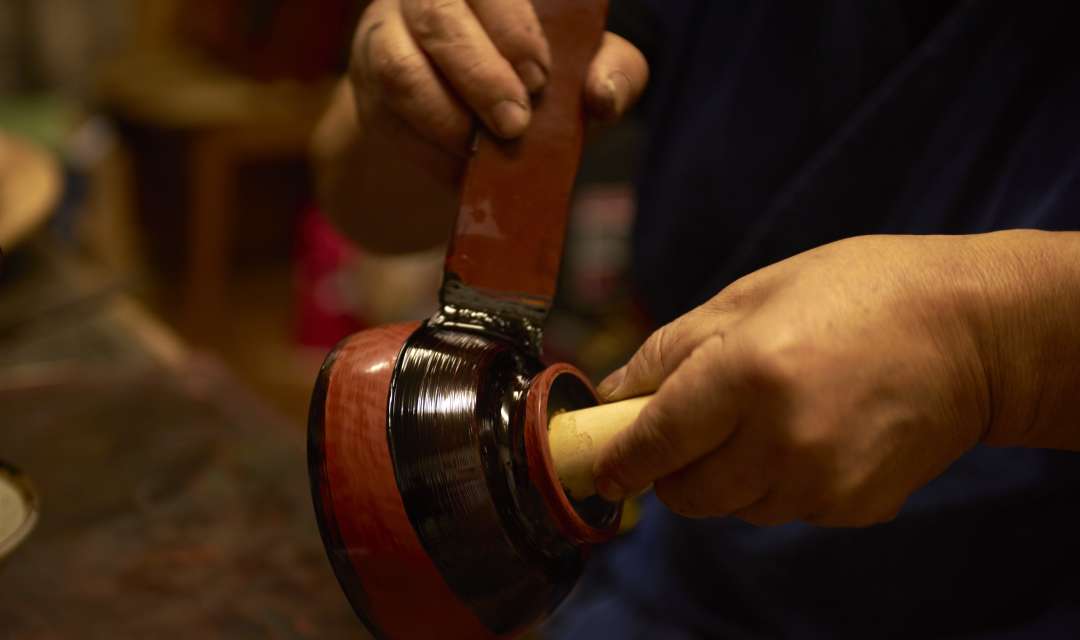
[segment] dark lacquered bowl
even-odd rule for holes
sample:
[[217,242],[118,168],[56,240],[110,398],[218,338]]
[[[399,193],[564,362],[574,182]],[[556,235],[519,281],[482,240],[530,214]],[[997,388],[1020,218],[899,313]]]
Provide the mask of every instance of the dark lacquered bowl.
[[460,185],[460,205],[448,249],[439,312],[427,323],[381,327],[349,337],[329,355],[314,390],[309,429],[309,463],[316,514],[332,565],[353,607],[376,636],[392,638],[508,638],[532,626],[565,597],[580,573],[590,544],[613,536],[622,508],[595,497],[579,503],[568,498],[555,476],[547,439],[548,415],[558,410],[584,408],[598,403],[593,387],[580,372],[566,364],[545,367],[540,358],[543,324],[554,297],[570,200],[584,135],[583,89],[586,73],[601,40],[606,16],[605,0],[536,0],[533,4],[552,52],[548,83],[535,99],[528,132],[511,142],[479,132]]
[[309,429],[309,457],[313,496],[321,530],[334,570],[355,610],[372,632],[381,637],[433,637],[458,638],[513,637],[539,620],[565,597],[580,574],[589,544],[611,538],[618,525],[621,507],[596,498],[577,503],[566,496],[554,474],[546,438],[547,416],[556,410],[583,408],[598,403],[593,388],[582,374],[565,363],[546,368],[512,342],[479,333],[412,324],[380,328],[352,336],[335,349],[325,363],[314,393]]

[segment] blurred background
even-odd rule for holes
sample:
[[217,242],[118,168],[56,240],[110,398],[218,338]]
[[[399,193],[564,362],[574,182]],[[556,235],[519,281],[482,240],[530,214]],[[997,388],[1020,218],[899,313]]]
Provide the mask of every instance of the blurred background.
[[[308,500],[303,445],[308,396],[323,356],[342,336],[367,326],[427,317],[435,308],[443,252],[389,258],[367,254],[344,239],[322,218],[312,192],[309,139],[346,64],[349,42],[363,2],[343,0],[0,0],[0,434],[0,476],[21,503],[1,492],[0,555],[0,637],[127,637],[174,629],[264,637],[331,637],[359,632],[322,554]],[[628,240],[633,214],[631,179],[642,133],[635,117],[592,136],[575,196],[557,305],[547,325],[546,355],[575,363],[597,380],[625,360],[648,329],[627,287]]]

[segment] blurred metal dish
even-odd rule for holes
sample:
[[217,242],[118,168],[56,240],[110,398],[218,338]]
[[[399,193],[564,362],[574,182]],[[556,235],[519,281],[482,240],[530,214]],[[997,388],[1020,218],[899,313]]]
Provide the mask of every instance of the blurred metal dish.
[[47,149],[27,140],[0,131],[0,250],[9,251],[49,218],[60,192],[61,177],[57,162]]
[[0,562],[4,561],[32,531],[37,521],[39,510],[39,501],[36,493],[26,477],[12,466],[0,461]]

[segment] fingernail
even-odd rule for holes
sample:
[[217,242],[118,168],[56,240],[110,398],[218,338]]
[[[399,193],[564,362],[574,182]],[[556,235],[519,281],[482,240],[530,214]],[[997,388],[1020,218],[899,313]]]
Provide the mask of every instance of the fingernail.
[[609,478],[603,477],[598,477],[595,481],[595,485],[597,492],[601,497],[610,502],[619,502],[625,499],[626,493],[624,489],[617,483]]
[[625,365],[612,373],[601,382],[597,389],[600,396],[607,398],[611,396],[619,387],[625,377],[626,369]]
[[620,71],[615,71],[608,75],[607,82],[608,88],[611,98],[611,116],[620,115],[629,97],[631,85],[628,76],[624,73]]
[[495,105],[492,113],[495,129],[495,133],[504,138],[513,138],[522,134],[528,123],[530,115],[528,107],[522,103],[512,100],[503,100]]
[[534,61],[528,60],[517,64],[516,69],[517,73],[529,92],[534,93],[543,87],[547,81],[547,73]]

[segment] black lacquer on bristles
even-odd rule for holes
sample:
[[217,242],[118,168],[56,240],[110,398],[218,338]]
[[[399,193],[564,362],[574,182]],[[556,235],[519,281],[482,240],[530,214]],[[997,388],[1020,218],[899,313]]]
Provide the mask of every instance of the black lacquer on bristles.
[[427,325],[411,336],[399,359],[392,383],[388,421],[388,436],[398,484],[408,517],[425,549],[452,590],[497,634],[507,633],[553,609],[566,594],[583,567],[582,552],[559,536],[538,495],[529,487],[521,414],[529,381],[542,367],[539,361],[516,345],[487,335],[442,329]]

